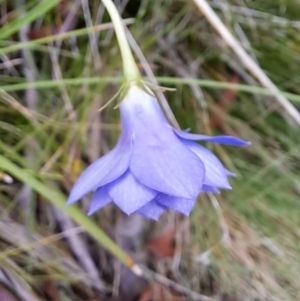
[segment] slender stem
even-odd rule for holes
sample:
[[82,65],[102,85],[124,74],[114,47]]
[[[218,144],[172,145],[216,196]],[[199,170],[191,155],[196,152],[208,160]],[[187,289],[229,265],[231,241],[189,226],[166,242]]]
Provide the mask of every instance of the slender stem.
[[114,27],[119,45],[123,62],[124,76],[127,81],[134,81],[140,79],[140,73],[138,68],[136,64],[127,39],[122,20],[114,4],[111,0],[102,0],[102,1],[108,12],[114,25]]

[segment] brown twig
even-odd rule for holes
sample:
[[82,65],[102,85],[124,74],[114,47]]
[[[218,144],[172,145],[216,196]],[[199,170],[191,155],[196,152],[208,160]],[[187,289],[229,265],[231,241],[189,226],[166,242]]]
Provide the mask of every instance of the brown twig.
[[193,0],[196,5],[201,11],[207,19],[216,30],[221,36],[225,42],[235,53],[239,58],[244,65],[258,80],[261,84],[271,92],[272,92],[279,105],[283,108],[297,125],[300,126],[300,114],[298,110],[290,103],[286,97],[282,95],[277,87],[259,66],[244,49],[237,40],[223,23],[207,2],[206,0]]

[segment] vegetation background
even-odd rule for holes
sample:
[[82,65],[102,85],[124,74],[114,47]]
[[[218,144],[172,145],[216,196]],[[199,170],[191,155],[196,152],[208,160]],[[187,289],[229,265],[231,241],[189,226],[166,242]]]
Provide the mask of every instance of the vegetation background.
[[[181,127],[200,133],[234,135],[253,142],[249,148],[238,148],[208,145],[237,176],[231,180],[233,190],[216,196],[202,194],[189,219],[171,212],[164,214],[156,224],[137,216],[125,217],[114,206],[108,206],[89,219],[85,215],[89,199],[84,199],[79,206],[64,207],[66,196],[78,176],[86,166],[111,149],[119,135],[119,119],[117,110],[110,106],[99,113],[98,109],[116,93],[120,84],[122,62],[110,18],[100,0],[0,0],[0,216],[0,301],[7,301],[67,301],[74,300],[97,301],[118,300],[122,301],[251,300],[300,300],[300,131],[289,112],[279,106],[276,97],[263,88],[210,24],[193,1],[165,0],[115,0],[116,4],[130,31],[129,40],[143,73],[151,79],[147,70],[151,67],[160,85],[177,89],[163,93]],[[300,1],[294,0],[245,1],[209,0],[209,4],[246,51],[296,108],[300,109]],[[131,257],[148,276],[138,277],[131,270]],[[121,264],[106,248],[115,253],[126,265]],[[109,240],[104,233],[117,243],[120,249]]]

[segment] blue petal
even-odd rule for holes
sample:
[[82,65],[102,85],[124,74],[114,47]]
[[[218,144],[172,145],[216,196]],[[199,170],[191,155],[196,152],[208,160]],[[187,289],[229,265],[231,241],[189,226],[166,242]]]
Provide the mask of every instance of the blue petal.
[[189,132],[174,129],[175,133],[180,137],[189,140],[201,141],[205,141],[215,143],[225,144],[229,145],[240,146],[246,146],[251,144],[251,142],[248,142],[232,136],[213,136],[215,137],[200,134],[196,134],[188,133]]
[[228,177],[236,177],[236,174],[231,172],[232,171],[230,171],[226,169],[225,170],[225,171]]
[[165,140],[159,142],[155,145],[150,145],[146,141],[145,143],[137,138],[134,145],[134,149],[130,163],[130,170],[141,183],[156,190],[170,195],[187,198],[196,198],[200,191],[203,183],[204,175],[204,167],[201,161],[191,152],[177,141],[169,137],[165,136]]
[[161,215],[166,209],[167,208],[163,206],[154,201],[151,201],[145,205],[138,210],[137,212],[147,218],[152,219],[157,221]]
[[228,181],[226,171],[223,165],[219,159],[210,151],[204,147],[194,142],[189,141],[182,139],[183,143],[192,151],[199,157],[204,164],[205,168],[205,173],[204,184],[210,186],[226,189],[232,189]]
[[216,187],[205,185],[203,185],[202,190],[202,191],[207,192],[216,193],[214,194],[219,194],[220,192]]
[[98,188],[90,201],[89,206],[88,216],[92,215],[93,214],[100,209],[105,206],[112,201],[111,197],[109,195],[107,190],[107,186],[103,186],[105,187]]
[[135,126],[139,124],[140,119],[146,118],[150,122],[156,123],[157,122],[162,122],[168,125],[168,122],[156,98],[155,98],[140,88],[136,86],[132,86],[129,90],[126,96],[119,106],[120,108],[122,123],[122,128],[124,127],[127,129],[132,129],[131,125]]
[[131,152],[131,137],[126,133],[122,133],[122,134],[116,146],[109,152],[91,164],[79,177],[73,187],[68,198],[67,205],[73,204],[80,199],[85,195],[90,192],[95,190],[99,187],[104,185],[114,180],[123,174],[127,169],[129,164],[129,160]]
[[196,199],[189,199],[181,198],[170,196],[163,194],[159,194],[155,199],[158,203],[168,208],[172,209],[181,213],[188,216],[193,208],[196,202]]
[[133,150],[129,165],[129,169],[137,180],[143,184],[153,189],[170,195],[187,198],[196,198],[200,191],[203,183],[204,175],[204,166],[197,156],[180,142],[167,122],[159,105],[156,99],[152,97],[143,91],[138,89],[124,100],[120,106],[123,124],[132,129],[133,135]]
[[125,213],[129,215],[143,206],[153,199],[154,199],[158,192],[141,184],[140,184],[128,170],[123,175],[113,182],[108,185],[108,190],[111,197],[114,203]]

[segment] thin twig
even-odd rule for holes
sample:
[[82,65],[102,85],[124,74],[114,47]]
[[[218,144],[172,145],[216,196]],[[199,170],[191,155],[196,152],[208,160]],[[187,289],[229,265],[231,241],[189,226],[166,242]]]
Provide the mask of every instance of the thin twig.
[[[30,83],[35,81],[37,76],[37,68],[35,62],[34,57],[30,49],[23,48],[25,49],[21,49],[22,61],[22,72],[25,77],[27,82]],[[25,222],[30,223],[31,218],[31,214],[30,201],[33,195],[32,188],[28,185],[24,184],[17,198],[20,205],[25,215]],[[36,164],[36,151],[38,148],[38,144],[30,138],[28,138],[25,143],[24,156],[26,159],[30,168],[34,169]],[[25,101],[25,106],[32,111],[36,111],[36,104],[38,103],[39,95],[37,89],[32,87],[28,87],[25,91],[24,99]],[[27,36],[30,29],[29,24],[24,24],[20,29],[18,34],[21,42],[24,43],[28,42],[28,38]],[[24,10],[25,4],[25,0],[15,0],[16,6],[19,10],[18,16],[21,17],[25,15],[26,11]]]
[[[51,237],[43,237],[31,230],[30,231],[22,225],[15,222],[9,218],[9,214],[4,208],[0,207],[1,211],[0,226],[0,239],[6,241],[20,251],[29,251],[33,258],[41,262],[47,262],[49,268],[55,267],[56,269],[59,268],[59,272],[63,275],[67,275],[75,280],[80,281],[85,285],[97,288],[92,277],[87,273],[73,260],[64,254],[50,242],[67,237],[66,235],[73,235],[83,230],[79,228],[74,228],[64,232],[56,234]],[[2,257],[0,263],[5,259],[4,253],[2,250]],[[16,251],[9,249],[9,255]]]
[[[176,52],[169,45],[168,41],[162,38],[161,37],[158,41],[158,45],[163,49],[166,51],[166,55],[169,59],[170,62],[173,62],[168,66],[173,69],[176,74],[183,78],[196,78],[196,74],[187,66],[184,63],[180,58]],[[198,86],[193,83],[188,84],[198,104],[201,109],[202,118],[202,122],[205,129],[206,129],[209,121],[209,119],[207,111],[207,104],[203,93],[200,87]]]
[[[54,80],[60,80],[63,78],[61,70],[59,65],[58,56],[58,52],[56,48],[54,47],[51,49],[49,49],[49,53],[52,64],[53,70],[53,76]],[[74,112],[73,111],[73,106],[71,100],[69,96],[66,88],[64,85],[60,85],[59,87],[61,91],[63,101],[64,101],[66,112],[71,116],[69,117],[74,117],[74,115],[70,113]]]
[[[73,234],[75,235],[71,235],[65,236],[72,251],[76,256],[78,260],[84,268],[88,273],[90,277],[91,282],[93,283],[93,287],[99,289],[97,290],[102,291],[106,288],[100,277],[99,272],[93,261],[91,257],[88,249],[82,238],[77,234]],[[69,216],[59,209],[54,207],[53,206],[54,215],[60,226],[64,232],[71,231],[76,228],[74,223]]]
[[[4,69],[8,71],[14,76],[19,76],[19,72],[17,70],[14,66],[14,64],[4,53],[0,55],[1,61],[4,62],[0,64],[0,69]],[[20,62],[24,61],[21,59],[16,59],[19,60]]]
[[[66,33],[74,28],[77,21],[77,12],[81,4],[81,0],[76,0],[78,1],[74,1],[74,2],[69,10],[69,11],[62,24],[59,28],[59,30],[57,34],[61,34]],[[58,57],[59,56],[61,51],[62,40],[58,40],[55,42],[55,46],[57,53]],[[70,35],[69,40],[71,40],[71,43],[74,44],[76,37],[77,36],[71,36]]]
[[22,105],[22,104],[9,94],[2,90],[0,86],[0,102],[7,104],[17,111],[29,120],[33,125],[37,125],[38,123],[35,117],[36,116],[35,112]]
[[[4,262],[1,263],[0,272],[0,280],[1,284],[4,284],[19,297],[23,300],[26,301],[38,301],[40,300],[35,294],[31,287],[26,282],[14,269],[17,265],[11,260],[7,258]],[[4,301],[9,299],[12,300],[17,300],[15,299],[6,298],[0,299]],[[3,297],[3,294],[0,295]]]
[[3,63],[0,63],[0,70],[5,69],[5,70],[8,69],[8,71],[11,67],[12,68],[17,65],[21,65],[23,63],[23,59],[21,58],[13,59],[8,61],[4,59],[3,60],[3,56],[2,58],[1,56]]
[[[94,60],[94,65],[97,71],[100,71],[102,63],[101,64],[101,59],[98,46],[97,38],[95,33],[93,32],[91,32],[87,35],[89,35],[89,39],[91,52]],[[90,27],[94,24],[92,24],[91,15],[89,7],[89,2],[86,0],[82,0],[82,6],[84,18],[85,19],[86,27]]]
[[231,243],[230,234],[226,221],[225,221],[221,207],[217,199],[214,194],[210,193],[208,193],[208,196],[213,206],[217,213],[219,221],[219,223],[222,233],[222,242],[227,246]]
[[270,22],[277,25],[285,27],[289,26],[297,29],[300,30],[300,21],[294,21],[267,13],[252,9],[242,6],[229,5],[228,3],[222,3],[218,1],[213,1],[208,3],[213,7],[218,8],[224,11],[228,11],[248,17],[256,18],[260,20],[263,20],[267,22]]
[[222,209],[217,199],[214,194],[210,193],[207,193],[208,197],[210,200],[218,216],[219,221],[219,225],[222,232],[222,237],[219,243],[211,247],[204,252],[197,256],[196,255],[195,261],[200,263],[205,266],[209,266],[211,262],[210,261],[209,257],[213,251],[216,246],[220,243],[223,243],[226,248],[230,247],[231,245],[230,231],[223,215]]
[[217,299],[200,294],[184,286],[173,281],[162,275],[152,271],[145,267],[142,268],[143,272],[143,276],[147,279],[151,281],[155,280],[156,281],[166,286],[171,288],[177,292],[185,294],[194,300],[205,301],[216,301]]
[[194,2],[214,28],[216,29],[226,43],[236,54],[244,65],[258,80],[261,84],[271,92],[272,92],[275,98],[280,105],[288,114],[295,122],[300,127],[300,114],[296,108],[281,94],[279,90],[276,86],[256,63],[235,38],[225,25],[223,23],[207,2],[206,0],[193,0]]

